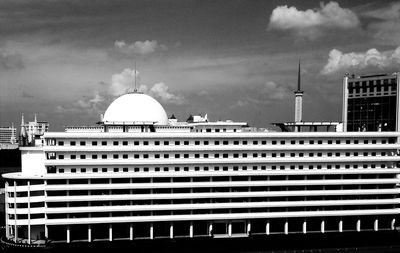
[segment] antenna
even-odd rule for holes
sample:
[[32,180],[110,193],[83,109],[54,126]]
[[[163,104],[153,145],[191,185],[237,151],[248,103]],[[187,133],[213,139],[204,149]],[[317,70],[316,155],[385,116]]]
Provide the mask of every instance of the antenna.
[[298,85],[297,90],[300,91],[301,91],[301,69],[300,60],[299,58],[298,71]]
[[134,87],[134,92],[137,92],[136,77],[137,72],[136,65],[136,60],[135,62],[134,77],[134,83],[135,89]]

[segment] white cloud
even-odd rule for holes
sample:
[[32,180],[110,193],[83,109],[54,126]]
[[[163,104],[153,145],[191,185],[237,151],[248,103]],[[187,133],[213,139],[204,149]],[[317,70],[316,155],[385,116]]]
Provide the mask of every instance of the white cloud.
[[137,54],[144,55],[148,54],[153,53],[157,50],[165,50],[168,48],[164,45],[158,43],[157,40],[153,40],[137,41],[133,43],[129,44],[122,40],[120,41],[118,40],[114,42],[114,47],[118,49],[120,51],[127,54]]
[[177,95],[172,93],[169,91],[169,87],[164,83],[163,82],[159,82],[159,83],[154,84],[150,90],[149,89],[149,94],[154,96],[160,98],[162,102],[174,104],[178,104],[179,105],[184,103],[185,102],[184,97],[180,94]]
[[113,74],[111,78],[111,84],[109,88],[109,94],[113,96],[117,96],[127,92],[129,90],[134,88],[135,76],[138,77],[139,73],[137,70],[126,68],[121,73]]
[[340,70],[346,70],[348,71],[356,69],[362,69],[370,66],[377,67],[381,69],[390,66],[400,64],[400,46],[393,50],[386,51],[380,52],[374,48],[370,49],[365,52],[356,52],[344,53],[336,49],[332,49],[329,54],[328,62],[321,71],[321,74],[330,74],[336,72]]
[[319,9],[308,9],[304,11],[300,10],[293,6],[289,7],[286,5],[276,7],[271,14],[270,19],[269,28],[279,30],[289,30],[302,31],[298,34],[306,36],[314,35],[322,28],[330,28],[335,27],[344,29],[357,27],[360,23],[356,14],[349,9],[341,8],[337,2],[332,1],[325,5],[322,2]]

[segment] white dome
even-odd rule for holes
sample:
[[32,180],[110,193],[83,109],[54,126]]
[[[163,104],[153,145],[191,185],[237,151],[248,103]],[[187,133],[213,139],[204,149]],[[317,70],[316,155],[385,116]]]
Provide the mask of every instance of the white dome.
[[154,122],[158,125],[168,125],[168,118],[166,113],[164,109],[160,103],[151,97],[147,95],[140,93],[135,92],[122,95],[112,102],[107,109],[104,115],[103,122],[135,122],[135,124]]

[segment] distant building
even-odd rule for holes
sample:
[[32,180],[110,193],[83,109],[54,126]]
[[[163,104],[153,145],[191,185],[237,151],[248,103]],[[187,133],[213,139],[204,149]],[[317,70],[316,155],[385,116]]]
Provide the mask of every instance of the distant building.
[[355,131],[399,131],[400,127],[399,106],[399,93],[400,73],[394,73],[392,74],[353,76],[345,75],[343,79],[343,105],[342,118],[344,126],[344,131],[354,132]]
[[49,127],[49,123],[45,121],[39,121],[37,120],[37,116],[35,113],[34,121],[27,122],[25,123],[24,119],[24,115],[22,115],[21,123],[20,140],[20,145],[25,146],[31,146],[42,145],[42,137],[44,133],[48,131]]
[[9,127],[0,127],[0,143],[5,144],[15,144],[16,142],[16,135],[17,137],[16,128],[13,126]]
[[299,60],[298,71],[298,78],[297,89],[298,90],[294,91],[295,97],[295,123],[302,122],[302,102],[303,92],[301,89],[301,71],[300,62]]

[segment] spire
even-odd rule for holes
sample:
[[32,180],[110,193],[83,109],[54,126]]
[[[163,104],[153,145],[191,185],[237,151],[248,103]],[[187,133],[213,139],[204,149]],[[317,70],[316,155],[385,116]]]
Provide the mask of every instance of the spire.
[[300,60],[299,58],[298,69],[298,78],[297,87],[297,91],[301,91],[301,65]]
[[24,115],[22,112],[21,123],[21,127],[25,125],[24,120]]
[[37,123],[37,114],[35,112],[34,117],[34,122]]
[[135,76],[137,76],[136,61],[135,62],[135,67],[134,72],[135,70],[134,75],[134,84],[135,88],[134,86],[134,92],[137,92],[137,86],[136,81],[137,77]]

